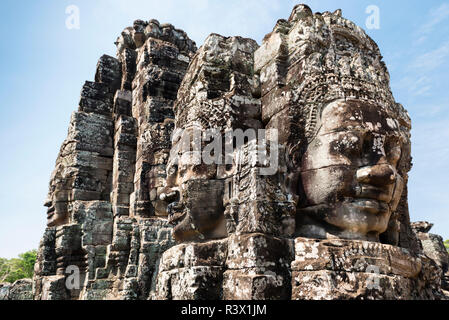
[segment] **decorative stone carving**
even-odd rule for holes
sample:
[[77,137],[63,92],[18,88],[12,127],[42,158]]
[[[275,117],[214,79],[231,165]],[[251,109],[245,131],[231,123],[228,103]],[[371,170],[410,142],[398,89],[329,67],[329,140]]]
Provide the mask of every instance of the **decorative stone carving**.
[[[439,289],[438,267],[429,259],[423,256],[419,257],[405,249],[373,242],[348,240],[321,240],[298,238],[295,241],[295,260],[292,264],[292,299],[306,300],[357,299],[367,300],[384,299],[390,300],[431,299],[442,296]],[[426,278],[431,274],[433,278]]]
[[[439,239],[427,234],[429,227],[424,224],[411,226],[408,212],[407,191],[408,173],[411,167],[410,146],[411,121],[405,109],[395,101],[389,86],[389,74],[376,44],[362,29],[341,16],[341,11],[316,13],[304,5],[297,5],[288,20],[280,20],[259,46],[254,40],[210,34],[199,50],[183,31],[157,21],[135,21],[133,26],[125,29],[117,40],[117,59],[105,55],[99,61],[94,82],[86,82],[82,90],[79,111],[73,114],[67,138],[60,151],[51,180],[48,201],[48,226],[41,241],[33,282],[33,299],[55,300],[66,299],[227,299],[445,299],[447,256],[442,255]],[[79,286],[71,289],[65,285],[73,268],[78,272]]]
[[412,227],[418,238],[419,239],[425,255],[436,263],[438,267],[442,270],[442,288],[447,291],[449,291],[449,255],[443,241],[442,237],[438,235],[430,233],[429,232],[434,225],[432,223],[424,222],[416,222],[412,223]]
[[377,46],[361,29],[342,17],[339,12],[315,14],[305,5],[297,5],[288,21],[282,20],[278,22],[272,33],[266,36],[263,44],[255,56],[256,71],[260,72],[262,92],[262,117],[268,128],[278,128],[281,142],[287,146],[290,190],[298,199],[297,231],[300,235],[317,238],[328,238],[332,237],[378,241],[381,234],[391,242],[398,243],[398,206],[410,166],[410,120],[404,108],[395,102],[389,87],[389,76]]
[[169,206],[169,221],[174,224],[174,237],[179,241],[199,240],[221,238],[227,235],[224,216],[225,206],[223,202],[225,180],[219,175],[220,163],[225,159],[218,159],[209,164],[204,163],[201,151],[205,145],[201,135],[207,130],[213,130],[216,135],[224,134],[226,130],[241,129],[247,119],[243,117],[246,111],[261,108],[257,100],[252,97],[252,65],[253,53],[258,47],[254,40],[237,37],[227,38],[213,34],[206,39],[205,43],[195,55],[180,88],[177,101],[175,102],[176,124],[173,147],[167,169],[167,189],[163,196],[164,201],[173,201]]
[[18,280],[13,284],[0,284],[0,301],[4,300],[33,300],[32,289],[32,281],[29,279],[21,279],[23,280]]

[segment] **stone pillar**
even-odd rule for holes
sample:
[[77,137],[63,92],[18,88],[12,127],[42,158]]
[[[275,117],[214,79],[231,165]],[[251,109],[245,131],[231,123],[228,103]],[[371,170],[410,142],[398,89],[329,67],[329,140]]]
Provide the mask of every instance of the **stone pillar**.
[[[150,217],[159,214],[165,215],[165,207],[161,213],[158,209],[158,189],[162,188],[165,175],[165,166],[171,144],[170,136],[174,126],[167,119],[174,119],[173,104],[191,57],[195,49],[194,44],[186,45],[185,42],[188,38],[183,31],[175,29],[172,25],[168,24],[159,25],[155,20],[148,24],[148,39],[137,49],[136,72],[132,84],[133,95],[132,102],[132,115],[137,120],[138,128],[138,134],[134,184],[134,191],[131,196],[131,216]],[[153,142],[152,138],[158,140]]]
[[134,189],[133,179],[134,181],[137,141],[137,125],[135,120],[131,115],[131,102],[132,97],[130,91],[117,91],[114,100],[115,122],[114,147],[113,172],[112,185],[111,201],[113,208],[114,216],[129,216],[130,196]]
[[[102,263],[96,258],[100,253],[105,241],[109,243],[112,235],[112,211],[110,216],[104,216],[104,211],[94,204],[101,201],[109,203],[111,190],[113,165],[113,133],[114,123],[112,118],[114,92],[120,87],[120,66],[118,60],[108,56],[102,56],[98,63],[94,82],[87,81],[82,88],[78,111],[72,114],[68,135],[61,148],[50,184],[50,193],[45,205],[49,207],[49,225],[54,231],[54,241],[46,233],[43,240],[45,247],[37,262],[39,271],[35,278],[35,298],[48,299],[79,299],[85,282],[92,278],[92,270]],[[68,290],[65,285],[69,265],[79,269],[80,290]],[[50,258],[49,250],[54,251],[54,268],[50,266],[53,262],[46,260]]]
[[218,240],[202,243],[180,244],[166,251],[162,257],[159,266],[156,288],[156,292],[153,298],[159,300],[221,300],[223,297],[223,273],[225,266],[227,251],[227,240]]
[[227,270],[224,275],[224,300],[282,300],[289,299],[291,294],[289,266],[293,256],[293,249],[292,242],[288,238],[294,230],[294,222],[295,204],[288,198],[282,177],[284,170],[284,165],[280,161],[275,175],[263,176],[260,171],[265,168],[257,157],[257,141],[251,141],[236,154],[237,170],[232,180],[231,197],[229,208],[234,211],[233,218],[236,229],[229,237],[228,244]]

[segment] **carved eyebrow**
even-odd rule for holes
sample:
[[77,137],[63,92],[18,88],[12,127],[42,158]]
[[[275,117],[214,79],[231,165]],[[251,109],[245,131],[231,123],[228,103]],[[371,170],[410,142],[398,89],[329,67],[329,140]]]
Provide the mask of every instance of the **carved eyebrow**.
[[382,135],[386,137],[386,139],[392,139],[392,138],[400,140],[401,136],[400,132],[399,132],[395,130],[386,130],[374,131],[359,127],[349,129],[346,127],[340,127],[335,129],[327,131],[325,132],[320,135],[324,136],[337,133],[351,133],[355,135],[364,135],[368,133],[376,133]]
[[321,135],[327,135],[337,133],[346,133],[361,134],[365,134],[366,130],[361,128],[353,128],[349,129],[346,127],[341,127],[327,131]]
[[338,36],[345,39],[350,41],[354,43],[355,44],[363,45],[363,43],[355,34],[348,32],[345,28],[338,26],[334,25],[330,28],[336,37],[337,36]]
[[402,146],[404,142],[403,143],[402,138],[400,134],[391,133],[387,133],[386,136],[385,141],[388,143],[394,142],[396,144],[400,146]]

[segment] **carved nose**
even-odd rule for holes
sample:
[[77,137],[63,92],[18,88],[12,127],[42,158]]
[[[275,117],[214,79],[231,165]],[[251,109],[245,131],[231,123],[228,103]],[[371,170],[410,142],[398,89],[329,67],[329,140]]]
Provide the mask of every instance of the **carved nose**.
[[168,192],[160,194],[160,200],[168,202],[172,202],[172,201],[180,199],[179,198],[179,191],[177,190],[173,190]]
[[49,197],[48,199],[46,199],[44,203],[44,207],[48,207],[48,208],[52,206],[52,201]]
[[377,165],[362,168],[357,171],[357,179],[359,183],[363,183],[370,184],[376,186],[383,186],[393,184],[396,180],[396,171],[391,165],[385,164]]

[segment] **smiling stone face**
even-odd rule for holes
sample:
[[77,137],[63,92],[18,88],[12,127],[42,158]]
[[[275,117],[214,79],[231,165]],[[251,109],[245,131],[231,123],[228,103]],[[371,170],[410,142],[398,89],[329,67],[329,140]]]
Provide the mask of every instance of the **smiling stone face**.
[[300,178],[304,195],[301,200],[299,218],[302,226],[300,232],[304,235],[321,238],[332,235],[344,238],[379,241],[379,235],[387,230],[391,215],[397,208],[404,186],[404,180],[398,172],[397,167],[402,155],[403,144],[407,142],[402,138],[398,122],[376,105],[357,100],[337,101],[324,107],[314,137],[309,144],[302,159]]
[[[224,191],[225,181],[229,177],[222,173],[226,167],[222,153],[225,145],[225,131],[237,129],[258,129],[263,126],[258,119],[260,115],[260,101],[252,95],[257,82],[253,80],[253,55],[258,46],[254,40],[237,37],[225,37],[212,33],[192,59],[187,73],[182,82],[174,105],[175,117],[175,127],[170,154],[166,170],[167,174],[165,191],[159,198],[167,203],[168,221],[174,225],[173,236],[179,242],[198,241],[223,238],[228,236],[225,219]],[[211,145],[215,145],[212,151],[207,148]],[[216,146],[212,141],[221,141]],[[208,155],[203,158],[203,151]]]
[[[161,196],[161,200],[165,200],[168,204],[167,208],[168,220],[174,227],[173,234],[175,239],[180,242],[218,238],[222,238],[226,236],[226,230],[224,222],[223,192],[224,184],[222,180],[216,180],[217,164],[206,164],[201,161],[201,154],[197,154],[193,151],[184,151],[181,145],[186,142],[181,139],[174,145],[167,166],[166,192]],[[189,130],[186,130],[185,134],[190,135]],[[190,150],[194,150],[193,146],[190,145]]]
[[67,223],[69,219],[68,206],[69,191],[68,190],[70,186],[70,182],[68,178],[63,176],[64,172],[64,168],[62,165],[58,165],[53,172],[52,175],[49,187],[49,192],[46,200],[45,201],[44,206],[48,208],[47,211],[47,227],[55,227],[63,225]]
[[296,226],[296,231],[299,236],[323,239],[328,238],[359,239],[406,246],[416,242],[410,228],[407,199],[407,174],[411,167],[410,150],[410,138],[411,120],[403,106],[396,102],[390,88],[390,77],[378,46],[362,29],[343,17],[341,11],[314,13],[306,5],[297,5],[288,21],[279,21],[256,53],[256,70],[261,74],[262,100],[262,117],[268,129],[279,129],[280,144],[285,144],[288,157],[286,185],[293,198],[298,200]]

